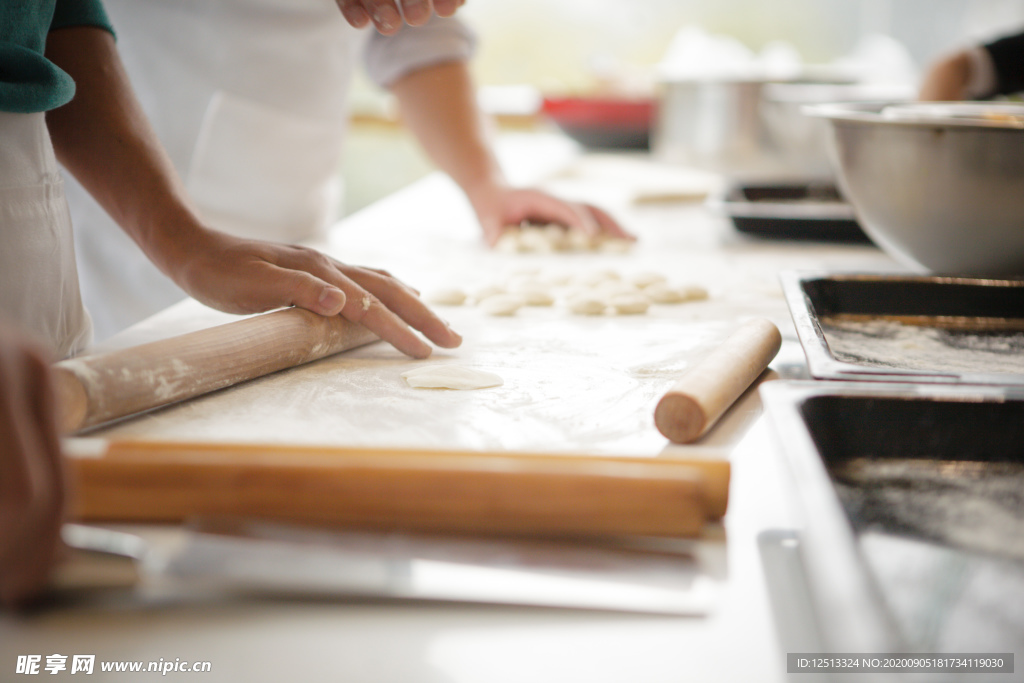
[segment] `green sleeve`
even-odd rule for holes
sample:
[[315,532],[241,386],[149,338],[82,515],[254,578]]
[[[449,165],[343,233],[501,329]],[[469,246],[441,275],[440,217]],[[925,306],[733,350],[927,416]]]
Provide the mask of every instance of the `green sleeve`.
[[95,26],[114,34],[114,30],[104,9],[101,0],[56,0],[54,12],[49,30],[78,26]]

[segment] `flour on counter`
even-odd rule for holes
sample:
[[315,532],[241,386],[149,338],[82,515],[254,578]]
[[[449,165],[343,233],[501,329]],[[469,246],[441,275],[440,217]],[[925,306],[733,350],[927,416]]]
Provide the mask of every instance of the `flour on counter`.
[[501,386],[505,383],[502,378],[496,374],[468,367],[452,365],[429,364],[419,367],[401,374],[409,385],[414,388],[468,390]]

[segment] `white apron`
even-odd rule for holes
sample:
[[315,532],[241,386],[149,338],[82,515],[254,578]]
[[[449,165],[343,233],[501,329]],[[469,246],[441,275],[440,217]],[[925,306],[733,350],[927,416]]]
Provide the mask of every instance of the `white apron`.
[[[295,242],[320,238],[337,217],[341,190],[339,173],[347,119],[347,94],[363,36],[344,22],[335,3],[318,0],[106,0],[105,6],[118,35],[119,48],[137,94],[202,218],[213,227],[240,236],[282,242]],[[184,298],[185,293],[141,256],[138,249],[76,182],[69,178],[68,193],[75,225],[83,294],[92,314],[100,340]]]
[[0,315],[31,333],[48,345],[58,357],[66,357],[79,351],[90,343],[91,325],[80,295],[70,218],[61,179],[43,113],[23,114],[0,112]]

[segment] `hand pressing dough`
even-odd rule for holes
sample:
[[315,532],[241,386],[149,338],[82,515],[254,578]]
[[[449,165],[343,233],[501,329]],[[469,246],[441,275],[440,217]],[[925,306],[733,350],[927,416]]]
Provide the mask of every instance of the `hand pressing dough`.
[[584,315],[603,315],[607,307],[607,302],[602,298],[598,296],[590,294],[581,294],[571,298],[568,302],[569,309],[575,314]]
[[650,305],[650,300],[645,296],[641,294],[620,294],[611,298],[609,302],[611,306],[617,314],[624,315],[631,315],[642,314],[646,312]]
[[428,297],[428,301],[437,305],[454,306],[460,306],[464,304],[467,298],[466,292],[459,288],[444,288],[432,292]]
[[503,386],[503,379],[496,374],[472,368],[462,366],[435,364],[429,364],[414,369],[401,374],[408,384],[412,388],[467,390]]
[[482,300],[479,304],[479,308],[488,315],[497,316],[509,316],[513,315],[527,303],[522,296],[511,294],[497,294]]

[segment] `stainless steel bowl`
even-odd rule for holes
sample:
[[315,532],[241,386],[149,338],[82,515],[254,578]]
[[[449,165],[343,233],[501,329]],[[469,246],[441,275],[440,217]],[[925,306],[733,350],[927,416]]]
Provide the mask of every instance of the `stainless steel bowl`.
[[879,246],[913,268],[948,274],[983,275],[1024,275],[1024,130],[993,118],[936,119],[932,117],[884,117],[882,103],[820,105],[808,108],[808,113],[826,119],[831,123],[830,152],[843,192],[853,205],[863,228]]

